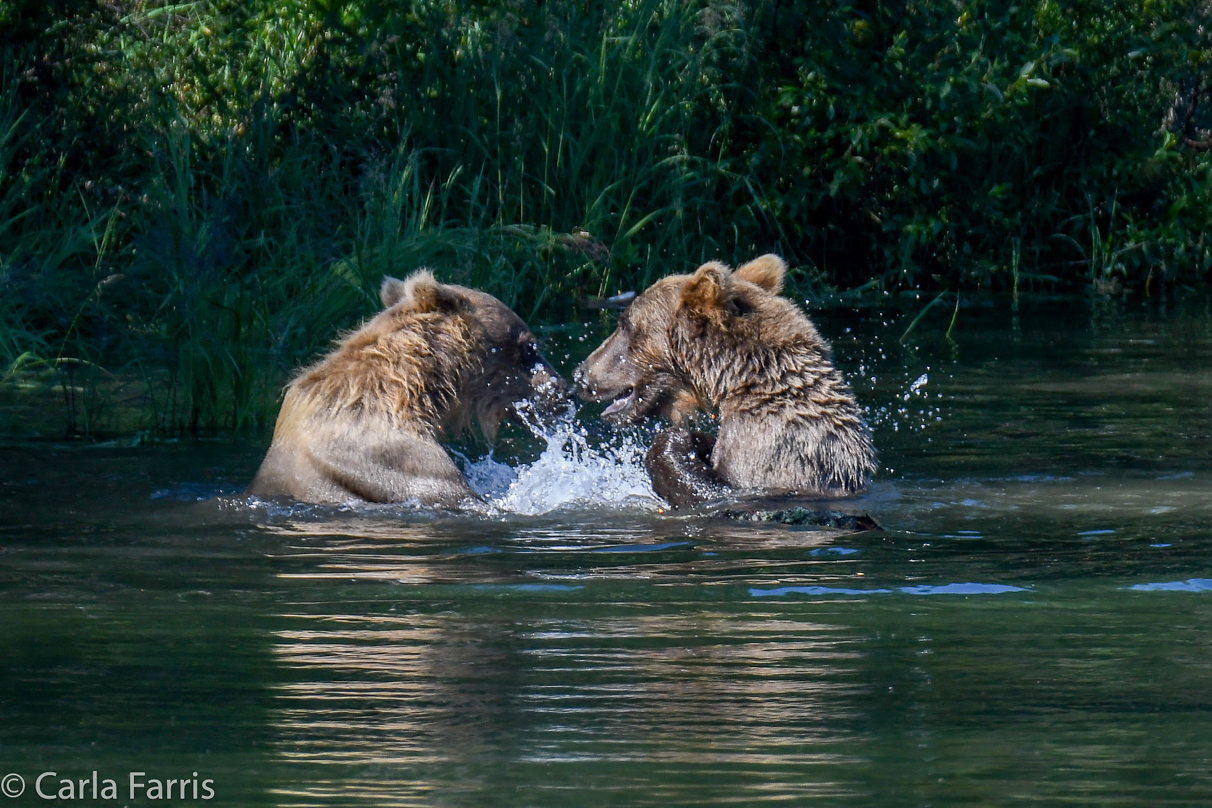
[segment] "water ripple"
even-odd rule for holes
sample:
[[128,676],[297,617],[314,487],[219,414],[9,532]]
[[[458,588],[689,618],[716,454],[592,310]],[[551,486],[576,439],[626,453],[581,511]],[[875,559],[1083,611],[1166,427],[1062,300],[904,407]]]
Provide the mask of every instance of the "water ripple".
[[1212,591],[1212,579],[1206,578],[1192,578],[1185,581],[1176,581],[1133,585],[1130,589],[1137,591],[1173,591],[1196,592]]

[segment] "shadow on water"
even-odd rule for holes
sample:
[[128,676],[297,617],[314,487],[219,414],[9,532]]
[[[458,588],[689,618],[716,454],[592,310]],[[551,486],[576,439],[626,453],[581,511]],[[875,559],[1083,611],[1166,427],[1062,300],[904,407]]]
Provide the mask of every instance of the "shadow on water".
[[433,514],[402,508],[318,508],[249,501],[239,495],[264,447],[16,447],[0,450],[0,748],[8,771],[125,778],[129,771],[211,777],[224,804],[327,805],[750,805],[766,801],[839,805],[1203,805],[1211,801],[1212,535],[1212,512],[1212,337],[1206,316],[1092,316],[1088,309],[1024,309],[1017,328],[1000,310],[963,310],[952,346],[923,322],[917,346],[896,345],[905,323],[867,312],[827,312],[818,319],[870,413],[885,469],[871,490],[849,506],[873,515],[881,529],[859,532],[661,513],[635,472],[645,435],[506,446],[464,464],[495,504],[480,515]]

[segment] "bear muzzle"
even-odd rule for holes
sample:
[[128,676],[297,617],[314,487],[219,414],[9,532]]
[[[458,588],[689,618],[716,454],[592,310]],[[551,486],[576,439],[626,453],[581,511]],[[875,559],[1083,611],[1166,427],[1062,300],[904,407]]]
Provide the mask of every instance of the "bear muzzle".
[[574,400],[566,383],[551,366],[541,363],[536,365],[531,369],[529,401],[534,405],[535,412],[545,419],[552,419],[569,412],[573,409]]
[[574,381],[576,385],[576,393],[579,398],[585,401],[596,402],[610,402],[600,415],[608,421],[624,422],[633,419],[635,406],[637,402],[637,388],[633,386],[624,387],[620,389],[608,390],[598,389],[589,383],[582,368],[578,368],[574,373]]
[[[584,401],[599,402],[609,401],[629,397],[634,397],[634,386],[626,386],[602,385],[592,378],[586,362],[574,369],[573,378],[577,396]],[[611,407],[616,406],[612,402]]]

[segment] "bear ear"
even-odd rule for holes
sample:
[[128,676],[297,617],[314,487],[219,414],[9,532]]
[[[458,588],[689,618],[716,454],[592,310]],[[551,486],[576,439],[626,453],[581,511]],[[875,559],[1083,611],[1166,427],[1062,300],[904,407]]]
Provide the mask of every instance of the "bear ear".
[[390,308],[396,304],[406,296],[406,287],[405,282],[391,276],[385,276],[380,287],[380,298],[384,308]]
[[777,294],[782,291],[787,267],[785,262],[779,256],[772,254],[765,254],[747,263],[736,270],[735,276],[752,283],[772,293]]
[[454,311],[462,308],[463,300],[455,291],[437,281],[429,269],[419,269],[402,281],[392,277],[385,277],[380,292],[385,309],[401,303],[405,309],[423,313],[441,310]]
[[730,274],[728,267],[719,262],[713,261],[703,264],[688,280],[681,291],[681,305],[690,311],[714,321],[722,321],[727,309],[728,299],[731,291]]

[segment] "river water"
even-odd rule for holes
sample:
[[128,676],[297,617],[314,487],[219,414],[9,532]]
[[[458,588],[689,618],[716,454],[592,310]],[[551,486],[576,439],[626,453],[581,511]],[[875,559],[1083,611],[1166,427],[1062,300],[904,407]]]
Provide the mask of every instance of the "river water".
[[[440,515],[399,508],[295,508],[239,497],[266,445],[11,445],[0,450],[0,775],[20,774],[26,789],[11,805],[67,803],[154,805],[149,783],[177,780],[174,804],[207,802],[192,789],[204,782],[220,805],[576,806],[817,804],[835,806],[1212,805],[1212,314],[1200,302],[1160,308],[1107,301],[1049,301],[1011,312],[1007,305],[971,306],[926,318],[901,341],[910,316],[836,308],[814,315],[871,417],[883,469],[871,491],[853,504],[882,526],[863,533],[661,514],[638,466],[647,434],[615,435],[590,418],[543,442],[512,430],[489,459],[464,446],[469,476],[494,503],[486,515]],[[545,330],[549,355],[567,370],[604,335],[604,323]],[[114,796],[91,797],[92,773]]]

